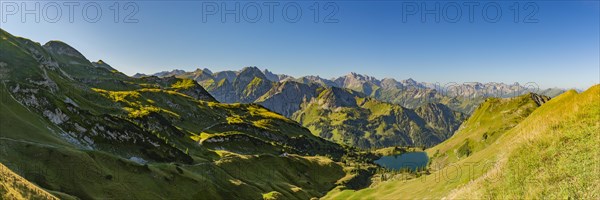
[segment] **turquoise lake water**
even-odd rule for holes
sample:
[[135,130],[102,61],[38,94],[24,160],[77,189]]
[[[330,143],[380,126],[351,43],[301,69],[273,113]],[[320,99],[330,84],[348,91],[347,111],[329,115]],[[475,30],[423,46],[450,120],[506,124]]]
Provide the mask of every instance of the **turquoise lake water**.
[[374,162],[379,165],[383,167],[391,169],[398,170],[406,168],[413,170],[426,166],[428,162],[428,155],[424,152],[407,152],[399,155],[384,156]]

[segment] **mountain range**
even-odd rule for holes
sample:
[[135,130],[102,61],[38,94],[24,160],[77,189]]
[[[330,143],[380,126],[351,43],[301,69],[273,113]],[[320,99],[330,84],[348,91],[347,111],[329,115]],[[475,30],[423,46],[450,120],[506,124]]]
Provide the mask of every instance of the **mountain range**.
[[[268,70],[261,70],[256,67],[246,67],[238,71],[229,71],[213,72],[208,69],[198,69],[192,72],[186,72],[182,70],[165,71],[150,75],[137,74],[132,77],[175,77],[195,80],[219,101],[229,103],[255,103],[295,120],[311,130],[313,134],[339,143],[362,148],[379,148],[397,145],[404,146],[433,146],[451,136],[470,113],[488,97],[508,97],[522,95],[538,88],[518,85],[509,85],[501,83],[472,83],[442,87],[435,84],[420,82],[410,79],[399,81],[389,78],[380,80],[370,76],[353,73],[338,78],[326,79],[316,76],[308,76],[297,78],[287,75],[273,73]],[[558,94],[563,90],[547,89],[542,93],[554,95]]]
[[[296,82],[308,85],[316,85],[327,88],[334,87],[350,89],[382,101],[397,104],[410,109],[429,103],[443,103],[451,106],[454,110],[469,114],[487,97],[513,97],[532,92],[551,97],[557,96],[566,90],[555,88],[541,89],[534,83],[527,83],[522,85],[518,83],[513,84],[497,83],[492,82],[488,83],[470,82],[460,84],[456,83],[445,84],[421,82],[410,79],[398,81],[392,78],[377,79],[377,78],[352,72],[344,76],[328,79],[310,75],[297,78],[283,74],[275,74],[267,69],[261,70],[256,67],[246,67],[237,71],[223,71],[214,73],[206,68],[188,72],[181,70],[164,71],[149,75],[138,73],[132,76],[136,78],[150,76],[164,77],[173,76],[192,79],[197,81],[206,88],[215,88],[208,89],[210,93],[218,88],[227,88],[233,86],[236,78],[246,79],[245,82],[234,84],[239,87],[233,90],[244,90],[248,83],[255,79],[274,85],[277,83]],[[216,93],[215,97],[220,101],[226,103],[243,102],[248,103],[257,101],[257,97],[242,97],[244,93]],[[254,92],[262,96],[270,91],[265,86],[256,88]]]

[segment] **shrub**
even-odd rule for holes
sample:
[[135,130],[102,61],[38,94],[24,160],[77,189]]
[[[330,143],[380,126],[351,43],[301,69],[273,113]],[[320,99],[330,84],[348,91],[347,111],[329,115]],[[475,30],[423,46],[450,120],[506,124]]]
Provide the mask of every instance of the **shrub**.
[[266,200],[273,200],[282,199],[283,197],[284,196],[280,193],[276,191],[274,191],[267,193],[263,194],[263,199]]
[[171,87],[175,89],[188,89],[194,86],[194,81],[190,79],[183,79],[173,84]]
[[456,153],[458,157],[468,156],[472,154],[472,149],[470,140],[467,139],[462,145],[458,148]]

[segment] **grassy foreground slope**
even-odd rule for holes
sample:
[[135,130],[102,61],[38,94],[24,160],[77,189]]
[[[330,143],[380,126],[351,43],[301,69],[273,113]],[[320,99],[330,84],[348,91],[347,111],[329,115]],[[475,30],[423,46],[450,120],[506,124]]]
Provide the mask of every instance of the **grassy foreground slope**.
[[505,133],[516,126],[550,98],[532,93],[512,98],[489,98],[482,103],[465,123],[461,125],[460,130],[448,140],[427,150],[427,152],[432,158],[432,166],[439,168],[457,161],[472,154],[488,147],[493,144]]
[[1,163],[0,164],[0,199],[4,199],[8,200],[15,199],[53,199],[51,200],[58,199],[47,192],[41,189],[13,172]]
[[[525,117],[511,117],[504,121],[500,119],[488,121],[482,119],[474,121],[478,116],[502,115],[502,111],[480,107],[456,135],[428,152],[430,155],[450,150],[446,156],[455,158],[434,157],[430,168],[432,174],[405,181],[389,181],[372,188],[357,191],[349,190],[333,190],[323,199],[393,199],[426,198],[569,198],[597,199],[600,192],[600,172],[598,167],[600,152],[596,145],[600,142],[600,85],[597,85],[580,94],[574,91],[567,92],[545,103]],[[480,137],[473,141],[471,153],[455,156],[463,149],[464,139],[471,137]],[[497,138],[493,143],[482,143],[481,133],[496,132]],[[523,96],[510,100],[509,104],[520,105],[521,109],[511,110],[525,113],[529,103],[517,104]],[[477,125],[489,127],[479,131],[468,128]],[[489,104],[489,106],[504,105],[500,104]],[[476,112],[493,112],[488,114]],[[443,158],[445,162],[438,162]]]

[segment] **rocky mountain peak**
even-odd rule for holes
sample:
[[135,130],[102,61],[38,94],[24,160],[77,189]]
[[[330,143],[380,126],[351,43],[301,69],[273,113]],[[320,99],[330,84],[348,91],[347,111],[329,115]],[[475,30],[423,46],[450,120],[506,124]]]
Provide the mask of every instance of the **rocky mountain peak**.
[[211,75],[216,79],[214,80],[220,81],[224,79],[226,79],[228,82],[233,83],[238,73],[239,72],[231,71],[219,71],[221,72],[216,72]]
[[392,78],[385,78],[381,80],[381,87],[383,88],[390,89],[394,88],[398,88],[402,86],[399,82]]
[[153,74],[151,75],[159,77],[176,76],[179,75],[186,73],[184,70],[176,69],[175,69],[171,71],[164,71]]
[[281,81],[280,77],[278,75],[273,73],[267,69],[263,70],[262,72],[268,80],[275,82],[277,82]]
[[413,86],[418,84],[414,79],[410,78],[403,80],[400,82],[405,85],[409,85]]
[[43,47],[50,51],[60,55],[64,55],[84,59],[86,59],[79,51],[67,44],[61,41],[56,40],[52,40],[43,45]]
[[111,71],[116,70],[113,68],[108,64],[102,60],[99,60],[95,62],[92,62],[93,66],[96,67],[100,68],[104,68]]
[[132,76],[134,78],[139,78],[149,76],[143,73],[137,73]]
[[198,68],[195,68],[197,69],[192,72],[194,74],[202,74],[211,75],[213,74],[212,71],[206,68],[202,69]]
[[267,79],[265,75],[261,70],[256,67],[246,67],[242,69],[237,78],[237,79],[241,79],[240,78],[245,80],[246,79],[252,80],[254,77],[262,79]]
[[319,95],[318,100],[319,104],[326,108],[330,109],[340,107],[358,107],[355,97],[360,97],[364,96],[360,93],[357,93],[350,90],[336,87],[332,87],[325,90]]

